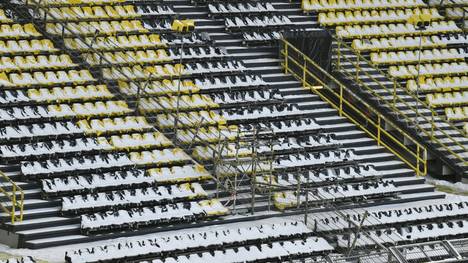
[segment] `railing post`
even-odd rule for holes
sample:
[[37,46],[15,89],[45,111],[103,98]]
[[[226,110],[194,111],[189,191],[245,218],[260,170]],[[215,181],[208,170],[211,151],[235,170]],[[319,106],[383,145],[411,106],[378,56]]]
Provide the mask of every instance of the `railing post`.
[[340,91],[339,96],[340,94],[339,103],[339,116],[342,117],[343,115],[343,85],[340,85]]
[[396,98],[397,94],[396,90],[397,84],[396,80],[394,78],[393,83],[393,107],[396,108]]
[[417,156],[416,171],[418,178],[420,175],[420,146],[421,145],[417,144]]
[[379,147],[381,144],[381,116],[382,115],[378,114],[378,124],[377,137],[377,141]]
[[360,55],[357,51],[356,53],[357,58],[356,69],[356,80],[359,80],[360,66]]
[[16,185],[14,185],[12,186],[12,190],[11,211],[11,223],[13,224],[15,223],[15,219],[16,203]]
[[302,83],[304,88],[306,88],[307,84],[306,79],[307,63],[307,59],[306,61],[305,57],[303,57],[304,61],[303,68]]
[[288,43],[287,41],[283,41],[284,45],[284,51],[285,61],[284,65],[285,69],[285,74],[289,73],[288,72],[288,60],[289,56],[288,51]]

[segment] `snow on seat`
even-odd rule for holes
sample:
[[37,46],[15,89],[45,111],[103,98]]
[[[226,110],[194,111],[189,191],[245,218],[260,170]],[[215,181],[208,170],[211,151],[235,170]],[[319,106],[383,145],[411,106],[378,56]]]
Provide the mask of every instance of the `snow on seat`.
[[374,165],[363,164],[341,168],[340,167],[334,168],[327,168],[316,171],[295,172],[278,174],[271,177],[269,175],[259,176],[256,179],[258,183],[271,184],[282,186],[294,186],[299,184],[299,182],[303,184],[313,184],[326,183],[345,180],[352,180],[350,181],[358,180],[362,178],[380,178],[384,175],[382,172],[375,170]]
[[5,140],[22,139],[51,136],[66,135],[81,134],[85,131],[80,127],[72,122],[46,122],[38,124],[26,125],[19,125],[5,126],[0,128],[0,140]]
[[[279,209],[282,210],[304,204],[308,200],[311,204],[332,201],[337,202],[358,199],[363,199],[378,198],[396,195],[399,190],[392,181],[383,181],[381,180],[376,182],[367,182],[341,186],[342,185],[336,185],[320,187],[314,189],[310,192],[308,192],[308,198],[302,193],[299,197],[295,192],[289,191],[275,193],[273,198],[275,206]],[[300,203],[298,205],[298,199]]]
[[133,208],[129,210],[123,210],[103,212],[81,216],[81,229],[85,234],[120,229],[131,229],[146,226],[173,223],[190,222],[210,217],[225,215],[228,211],[219,201],[213,200],[206,200],[198,202],[187,202],[170,204],[166,205],[138,208]]
[[30,89],[26,90],[28,98],[34,101],[43,102],[47,102],[58,101],[56,102],[75,100],[85,100],[92,99],[105,98],[109,99],[115,96],[111,93],[106,85],[87,85],[85,86],[77,86],[55,87],[51,89],[44,88],[34,89]]
[[78,127],[83,131],[88,134],[98,134],[96,135],[104,134],[110,132],[120,132],[139,131],[143,131],[148,130],[154,128],[147,121],[145,117],[139,116],[127,116],[120,118],[121,117],[115,118],[93,119],[87,120],[88,119],[79,120],[77,123]]
[[376,9],[399,8],[407,8],[424,7],[427,5],[421,0],[409,0],[403,1],[381,0],[358,1],[356,0],[352,1],[338,0],[334,1],[330,0],[302,0],[302,9],[306,11],[317,11],[340,10],[357,10]]
[[73,35],[91,36],[95,34],[98,29],[100,34],[111,35],[118,33],[127,33],[131,32],[136,33],[144,33],[148,32],[148,28],[144,25],[138,20],[119,20],[117,21],[97,21],[92,24],[89,22],[69,22],[66,27],[59,23],[46,23],[45,28],[48,33],[54,35],[58,35],[62,36],[62,31],[64,36],[75,36]]
[[427,95],[426,100],[429,105],[433,107],[440,107],[449,106],[460,105],[464,105],[468,104],[468,91],[463,91],[465,92],[442,93],[430,94]]
[[200,87],[194,84],[193,80],[171,80],[165,79],[161,81],[132,82],[118,81],[120,91],[126,94],[132,95],[138,93],[139,87],[145,86],[144,94],[151,95],[167,95],[177,93],[184,94],[197,93],[200,91]]
[[[361,25],[353,25],[339,26],[336,28],[337,36],[345,39],[352,38],[360,38],[383,37],[409,35],[419,35],[420,33],[413,24],[398,23],[396,24],[383,24]],[[456,25],[454,21],[437,21],[431,23],[423,33],[424,35],[435,34],[456,33],[460,33],[462,30]]]
[[[159,234],[153,237],[128,239],[124,241],[118,241],[103,245],[79,249],[67,252],[66,255],[67,262],[73,263],[84,262],[94,262],[106,260],[118,260],[122,258],[135,258],[162,255],[171,255],[171,251],[198,251],[202,252],[206,251],[208,247],[212,249],[222,249],[228,246],[239,246],[247,242],[253,244],[269,243],[284,239],[291,240],[309,237],[312,245],[302,251],[311,253],[315,252],[328,251],[332,249],[328,242],[321,238],[311,236],[312,232],[301,222],[296,222],[285,220],[279,220],[279,222],[271,223],[254,223],[248,226],[224,225],[204,230],[191,230],[182,232],[178,234]],[[129,251],[128,247],[132,247]]]
[[62,198],[62,213],[75,213],[94,212],[111,209],[153,205],[170,202],[180,202],[180,201],[207,197],[207,193],[203,189],[201,185],[197,183],[184,183],[186,184],[133,189],[127,190],[118,190],[110,192],[102,192],[84,195],[77,195]]
[[208,171],[204,167],[200,165],[186,165],[184,166],[177,166],[157,168],[153,168],[148,170],[148,174],[157,182],[162,183],[173,183],[194,181],[198,181],[205,180],[213,178]]
[[63,153],[63,154],[76,152],[77,153],[81,152],[94,151],[110,150],[113,148],[106,138],[99,137],[97,138],[83,138],[64,140],[54,140],[43,142],[19,144],[5,145],[0,145],[0,156],[3,158],[16,158],[37,156],[46,155],[53,155]]
[[[445,77],[421,77],[419,80],[419,86],[420,92],[429,92],[446,91],[450,91],[453,89],[468,89],[468,76],[447,76]],[[415,92],[418,88],[418,84],[416,80],[411,79],[407,81],[407,88]]]

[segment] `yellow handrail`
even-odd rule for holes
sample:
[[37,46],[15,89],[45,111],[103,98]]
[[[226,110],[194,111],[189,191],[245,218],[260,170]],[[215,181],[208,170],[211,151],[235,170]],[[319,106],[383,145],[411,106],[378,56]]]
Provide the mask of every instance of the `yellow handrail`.
[[[21,222],[23,220],[24,200],[24,193],[23,189],[19,186],[6,175],[0,171],[0,179],[4,182],[9,183],[11,187],[11,192],[2,187],[2,184],[0,184],[0,191],[7,199],[11,204],[9,209],[9,205],[4,205],[1,201],[0,203],[0,207],[5,213],[10,214],[11,222],[13,225],[17,221]],[[15,215],[17,211],[19,211],[19,215]]]
[[[289,73],[302,82],[302,86],[306,87],[326,101],[339,112],[340,116],[344,116],[364,131],[371,137],[377,141],[377,144],[386,148],[401,159],[405,163],[415,171],[417,176],[423,176],[427,174],[427,149],[415,139],[390,120],[367,103],[354,94],[355,93],[344,85],[286,40],[282,39],[284,47],[280,52],[284,57],[283,67],[286,73]],[[328,81],[325,81],[310,70],[315,71],[326,76]],[[414,145],[415,149],[412,149],[402,142],[409,141]],[[308,81],[313,80],[321,86],[316,87]],[[392,130],[397,136],[388,131]],[[360,108],[365,108],[366,113]]]
[[[361,88],[363,88],[382,103],[383,103],[402,118],[416,127],[417,131],[421,132],[426,136],[434,143],[441,147],[448,152],[465,165],[468,165],[468,161],[459,154],[455,152],[445,143],[435,136],[436,132],[441,134],[444,138],[454,144],[465,152],[468,152],[464,145],[462,144],[445,131],[434,124],[434,119],[436,118],[441,119],[446,127],[449,127],[463,135],[463,132],[453,125],[447,120],[441,116],[425,103],[415,96],[416,95],[404,88],[393,78],[378,68],[371,62],[362,56],[359,52],[355,50],[340,39],[333,37],[338,45],[337,60],[336,67],[340,72],[353,78]],[[368,63],[375,70],[393,82],[393,88],[390,89],[372,76],[366,71],[357,71],[355,76],[343,68],[342,63],[343,58],[345,60],[359,70],[359,60]],[[359,78],[359,73],[363,73],[369,79],[370,79],[381,88],[392,94],[392,103],[390,103],[365,82]],[[404,92],[404,95],[410,96],[421,105],[421,109],[428,110],[431,112],[431,118],[421,113],[413,106],[401,98],[396,92],[397,88]],[[415,123],[415,118],[407,116],[409,115],[396,107],[397,102],[403,104],[413,112],[411,113],[415,113],[419,119],[422,119],[431,124],[429,128],[423,126],[418,123]],[[357,62],[341,54],[341,47],[342,45],[357,56]]]

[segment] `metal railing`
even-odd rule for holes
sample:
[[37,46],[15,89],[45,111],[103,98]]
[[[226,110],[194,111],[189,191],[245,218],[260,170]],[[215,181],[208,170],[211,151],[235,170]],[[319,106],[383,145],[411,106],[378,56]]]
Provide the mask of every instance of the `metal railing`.
[[[13,225],[17,221],[21,222],[23,220],[24,198],[24,193],[23,189],[19,186],[6,175],[0,171],[0,195],[3,199],[0,202],[0,207],[5,213],[10,215],[9,216]],[[16,214],[19,210],[19,215]],[[12,190],[8,190],[9,187]]]
[[[286,72],[292,75],[301,82],[304,87],[308,88],[314,93],[318,95],[325,101],[338,111],[340,116],[344,116],[364,131],[371,137],[376,140],[378,145],[384,147],[394,154],[415,171],[418,176],[423,176],[427,174],[427,149],[415,139],[386,117],[360,98],[350,89],[336,79],[312,60],[286,40],[282,40],[283,46],[281,52],[284,59],[282,65]],[[409,142],[413,145],[414,149],[403,142]]]
[[[416,95],[400,85],[396,79],[391,77],[385,72],[381,70],[370,61],[365,58],[357,51],[342,40],[333,35],[333,38],[338,45],[335,62],[335,70],[349,77],[358,84],[360,88],[377,99],[381,104],[389,109],[408,124],[413,125],[417,132],[419,132],[419,136],[426,136],[436,146],[441,148],[449,153],[463,165],[468,165],[468,160],[460,154],[451,149],[455,146],[466,153],[468,153],[467,149],[459,141],[436,124],[435,121],[441,121],[444,126],[458,132],[462,137],[464,133],[456,127],[451,124],[447,119],[436,112],[424,102],[419,99]],[[391,88],[383,84],[368,72],[364,70],[360,70],[360,62],[365,62],[371,66],[371,68],[391,80],[393,84]],[[367,83],[360,78],[361,72],[369,80],[376,84],[381,89],[392,95],[391,102]],[[403,92],[405,96],[410,96],[420,106],[419,111],[415,106],[404,100],[397,92]],[[348,63],[354,67],[357,72],[353,73],[346,70],[343,66],[343,62]],[[342,48],[349,50],[357,58],[352,58],[342,54]],[[410,113],[404,112],[397,107],[397,103],[409,109]],[[427,110],[431,112],[431,116],[421,114],[421,109]],[[420,122],[430,123],[429,128]],[[444,137],[441,139],[437,138],[437,134]],[[410,114],[417,114],[413,117],[408,115]],[[415,122],[416,118],[421,121]],[[448,146],[452,143],[454,146]]]

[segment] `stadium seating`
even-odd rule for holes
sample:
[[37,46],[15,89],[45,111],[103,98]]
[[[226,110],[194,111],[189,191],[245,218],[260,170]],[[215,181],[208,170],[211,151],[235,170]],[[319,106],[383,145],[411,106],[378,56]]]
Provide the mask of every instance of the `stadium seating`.
[[[313,237],[311,231],[302,223],[295,223],[288,221],[273,223],[267,223],[246,227],[221,228],[202,231],[191,231],[181,234],[161,236],[144,240],[125,241],[108,245],[87,248],[67,252],[66,261],[71,263],[86,262],[96,262],[106,260],[118,260],[122,258],[132,259],[142,255],[157,257],[161,256],[165,258],[174,257],[173,251],[199,251],[202,255],[200,260],[221,260],[226,251],[231,256],[243,257],[243,261],[249,262],[261,259],[276,259],[294,257],[300,258],[331,250],[331,246],[323,238]],[[204,252],[208,249],[220,251],[214,253]],[[200,257],[194,254],[190,258]]]
[[[372,66],[388,71],[389,76],[398,80],[411,91],[415,91],[421,95],[420,99],[427,101],[429,106],[442,108],[466,103],[464,98],[454,94],[457,98],[452,99],[449,94],[428,94],[426,98],[420,93],[439,92],[454,92],[465,88],[467,67],[465,61],[467,56],[465,52],[467,40],[462,28],[457,23],[463,13],[461,3],[449,1],[429,1],[427,5],[422,1],[330,1],[302,0],[302,8],[308,12],[318,12],[318,20],[323,26],[335,27],[337,37],[349,42],[354,49],[365,56],[369,55]],[[446,113],[447,119],[460,127],[465,119],[460,113],[454,113],[454,109],[438,110],[441,114]],[[408,22],[413,15],[423,15],[430,18],[429,24],[422,29],[418,29],[412,24]]]
[[[235,257],[245,262],[307,260],[334,251],[332,246],[301,223],[259,223],[254,221],[223,227],[226,223],[250,219],[250,212],[262,211],[266,216],[281,215],[282,210],[293,210],[306,205],[320,209],[328,204],[367,206],[401,203],[443,197],[417,178],[413,178],[413,172],[321,101],[279,69],[274,39],[282,38],[282,34],[316,29],[312,17],[299,14],[297,3],[265,1],[229,2],[206,0],[184,1],[184,8],[166,1],[78,0],[42,0],[40,11],[31,9],[21,0],[15,0],[21,9],[32,15],[51,14],[41,18],[45,31],[36,30],[34,26],[6,19],[5,36],[0,36],[0,54],[6,58],[0,61],[0,138],[1,162],[15,171],[15,179],[28,182],[24,223],[8,226],[21,233],[23,245],[34,247],[59,245],[126,236],[126,241],[69,251],[66,259],[70,262],[90,262],[153,259],[157,262],[221,261]],[[368,44],[374,34],[379,41],[387,37],[380,32],[362,37],[356,46],[377,52],[375,64],[414,67],[415,44],[418,40],[414,28],[406,27],[409,34],[384,42],[376,51]],[[439,13],[416,1],[378,1],[379,14],[358,8],[349,13],[349,23],[367,28],[364,22],[403,23],[402,19],[394,16],[422,12]],[[464,48],[447,46],[445,40],[461,44],[464,40],[451,35],[437,38],[427,34],[426,63],[463,65]],[[262,131],[256,153],[259,157],[272,160],[259,162],[255,171],[248,171],[252,149],[240,142],[244,135]],[[250,175],[260,184],[272,184],[279,187],[268,201],[263,188],[259,186],[258,203],[250,208]],[[172,32],[171,21],[180,14],[195,17],[196,31],[189,33]],[[213,154],[218,141],[227,146],[220,154],[227,160],[240,159],[238,169],[228,166],[214,167]],[[448,85],[465,82],[464,75],[450,72],[441,76],[427,76],[427,81],[438,78]],[[436,32],[460,32],[439,16],[432,29]],[[240,42],[259,45],[258,54],[242,53],[250,47],[230,46],[231,36],[237,46]],[[226,189],[237,177],[239,170],[246,171],[235,193]],[[158,233],[157,238],[127,237],[172,230],[170,234]],[[299,183],[308,185],[310,192],[296,190]],[[431,92],[446,92],[443,86],[431,86]],[[392,13],[386,9],[391,5],[402,11]],[[207,224],[211,229],[187,230]],[[352,5],[353,1],[335,1],[340,5]],[[340,245],[343,232],[332,242]],[[194,3],[200,4],[206,14],[195,8]],[[403,50],[403,56],[396,58],[392,54]],[[428,232],[427,238],[436,237],[436,232]],[[231,216],[233,210],[246,216]],[[345,8],[340,7],[335,10],[346,14]],[[17,21],[29,21],[29,15]],[[369,21],[362,20],[369,13]],[[337,19],[328,21],[334,25]]]

